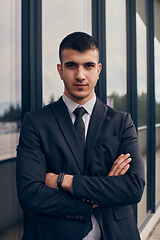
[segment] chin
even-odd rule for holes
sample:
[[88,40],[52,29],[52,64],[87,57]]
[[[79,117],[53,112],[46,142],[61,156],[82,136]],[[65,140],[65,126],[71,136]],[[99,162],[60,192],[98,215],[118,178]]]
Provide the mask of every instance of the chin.
[[79,99],[84,99],[88,97],[88,95],[86,94],[77,94],[73,95],[74,98]]

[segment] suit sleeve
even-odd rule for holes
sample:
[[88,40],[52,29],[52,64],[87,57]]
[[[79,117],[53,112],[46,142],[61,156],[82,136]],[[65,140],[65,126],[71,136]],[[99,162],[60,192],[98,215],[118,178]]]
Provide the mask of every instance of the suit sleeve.
[[129,114],[127,114],[122,128],[122,132],[120,136],[120,141],[118,153],[118,156],[123,153],[123,154],[130,153],[132,160],[130,163],[130,167],[128,171],[127,171],[125,175],[115,176],[109,176],[111,177],[105,176],[96,177],[84,176],[74,176],[73,183],[73,195],[78,198],[82,198],[95,203],[101,206],[120,206],[134,204],[140,201],[142,196],[145,184],[144,177],[144,165],[141,153],[139,146],[137,135],[134,125],[131,119]]
[[[45,178],[47,169],[47,165],[44,153],[43,153],[41,144],[41,140],[33,118],[29,112],[25,116],[22,127],[20,137],[19,144],[17,148],[17,167],[16,171],[17,179],[17,187],[19,200],[22,208],[25,212],[34,213],[46,214],[60,217],[65,218],[70,215],[73,216],[81,216],[81,220],[89,221],[91,216],[93,207],[90,203],[85,203],[79,199],[77,199],[69,193],[51,188],[45,185]],[[53,159],[54,162],[54,156]]]

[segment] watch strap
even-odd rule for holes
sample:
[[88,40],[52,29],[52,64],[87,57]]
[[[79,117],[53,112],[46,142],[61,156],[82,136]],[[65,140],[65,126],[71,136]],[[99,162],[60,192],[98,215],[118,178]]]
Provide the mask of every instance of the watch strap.
[[59,190],[63,190],[62,183],[64,178],[65,172],[61,172],[58,176],[57,181],[57,185],[59,189]]

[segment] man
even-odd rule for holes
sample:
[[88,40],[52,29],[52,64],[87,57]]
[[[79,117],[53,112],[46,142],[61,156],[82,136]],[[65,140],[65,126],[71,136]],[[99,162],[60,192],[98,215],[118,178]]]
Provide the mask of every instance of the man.
[[85,33],[79,32],[75,32],[64,38],[60,45],[59,56],[60,54],[60,62],[57,66],[60,77],[64,84],[64,94],[58,101],[43,108],[26,114],[24,119],[19,142],[17,149],[17,184],[19,200],[23,210],[29,213],[27,224],[24,231],[23,240],[45,240],[97,240],[101,239],[106,240],[136,240],[140,239],[136,225],[131,205],[140,201],[145,183],[144,182],[144,166],[138,143],[136,131],[129,114],[118,112],[102,103],[95,95],[94,90],[96,84],[102,67],[99,61],[99,52],[97,43],[92,37]]

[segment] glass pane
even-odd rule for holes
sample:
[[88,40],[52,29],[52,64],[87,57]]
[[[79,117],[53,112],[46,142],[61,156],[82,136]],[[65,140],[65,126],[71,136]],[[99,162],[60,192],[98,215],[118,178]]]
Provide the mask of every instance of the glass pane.
[[0,1],[0,26],[1,30],[0,47],[0,53],[1,51],[0,60],[0,64],[1,68],[0,75],[0,160],[8,159],[16,156],[16,148],[18,139],[21,117],[21,0],[7,0],[5,1]]
[[156,113],[156,205],[160,200],[160,30],[159,26],[160,20],[160,3],[157,1],[154,2],[155,20],[155,37],[154,41],[155,51],[155,89]]
[[113,107],[117,110],[126,111],[126,11],[125,0],[120,1],[118,0],[106,0],[106,33],[107,55],[107,103]]
[[[43,41],[43,106],[51,102],[55,101],[62,95],[63,91],[63,84],[59,77],[57,70],[57,63],[59,63],[58,51],[59,45],[63,38],[70,33],[76,31],[83,31],[91,34],[91,0],[67,0],[69,1],[63,0],[49,0],[45,1],[42,1],[43,5],[42,7],[43,23],[43,37],[42,35]],[[76,6],[76,11],[74,10]]]
[[[146,17],[145,12],[145,1],[137,0],[136,24],[137,32],[137,77],[138,99],[138,132],[139,142],[145,166],[145,177],[147,180],[146,176],[147,166],[146,162],[147,162],[146,156],[147,150],[147,125],[146,127],[147,121],[147,107],[146,109],[147,103],[147,58],[146,53],[147,55],[146,38],[146,28],[145,21]],[[146,191],[146,186],[144,192],[141,202],[138,205],[138,225],[140,225],[145,218],[146,216],[146,198],[147,200]]]
[[8,161],[5,159],[8,159],[16,157],[16,147],[18,142],[20,125],[21,125],[21,0],[0,0],[0,27],[1,31],[0,42],[0,64],[1,68],[0,73],[0,183],[1,181],[0,190],[1,194],[0,203],[0,240],[11,239],[17,240],[21,238],[23,229],[20,224],[16,224],[21,221],[23,216],[22,212],[18,203],[16,188],[16,160],[12,159]]

